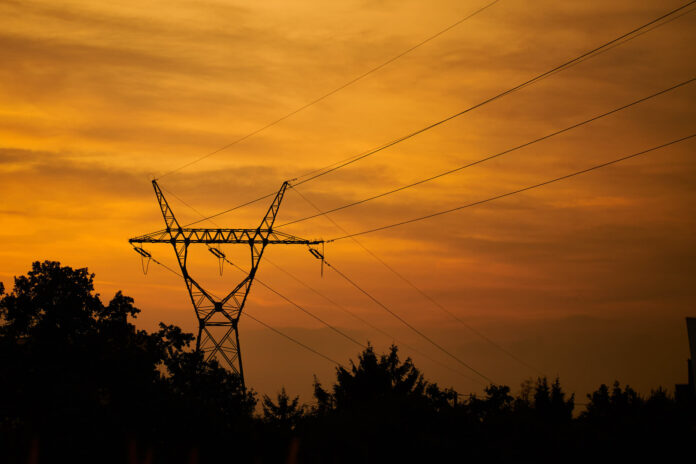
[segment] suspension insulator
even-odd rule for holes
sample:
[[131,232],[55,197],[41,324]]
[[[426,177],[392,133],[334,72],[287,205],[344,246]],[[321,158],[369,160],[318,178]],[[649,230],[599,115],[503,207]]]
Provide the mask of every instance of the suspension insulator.
[[146,258],[150,258],[152,257],[151,254],[142,248],[140,247],[134,247],[134,250],[143,257]]
[[309,248],[310,253],[316,258],[322,260],[324,259],[324,257],[318,250],[311,248]]
[[209,250],[212,254],[218,258],[223,259],[227,256],[223,253],[223,252],[216,248],[210,247]]

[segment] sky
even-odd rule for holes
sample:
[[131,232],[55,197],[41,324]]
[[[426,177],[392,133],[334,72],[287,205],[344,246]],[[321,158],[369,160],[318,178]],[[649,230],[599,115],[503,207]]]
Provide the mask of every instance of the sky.
[[[277,190],[284,181],[369,150],[477,104],[681,6],[684,1],[500,1],[361,80],[273,126],[181,170],[169,172],[224,147],[371,70],[489,3],[481,0],[288,2],[192,1],[115,2],[0,0],[0,279],[7,289],[39,259],[94,271],[97,290],[107,302],[118,289],[133,297],[140,310],[137,327],[153,330],[160,320],[196,332],[197,324],[182,278],[151,262],[146,276],[127,239],[164,227],[150,181],[158,177],[180,222],[191,222]],[[542,374],[556,378],[582,402],[585,394],[616,379],[643,392],[686,382],[688,347],[684,317],[696,315],[695,138],[557,183],[442,216],[325,245],[326,260],[463,363],[516,391],[522,381]],[[303,197],[325,211],[506,150],[696,77],[696,14],[692,6],[675,19],[596,56],[351,165],[287,191],[277,221],[288,222],[316,212]],[[493,197],[694,134],[696,84],[689,84],[584,126],[420,186],[330,214],[329,218],[351,234]],[[464,393],[480,392],[487,382],[405,326],[350,285],[301,246],[268,246],[256,277],[337,328],[382,352],[396,342],[403,357],[410,356],[428,379]],[[283,387],[310,403],[313,375],[326,386],[335,378],[333,364],[243,316],[239,325],[246,384],[259,393],[272,395]],[[257,283],[252,287],[245,311],[346,366],[362,350]],[[205,287],[222,294],[244,276],[228,265],[220,277],[217,260],[203,247],[192,247],[189,270]],[[270,202],[270,198],[206,222],[206,227],[257,227]],[[324,216],[281,228],[299,237],[329,239],[346,234]],[[173,250],[165,244],[145,247],[164,265],[177,266]],[[248,265],[248,249],[240,244],[222,247],[232,261]],[[368,249],[439,305],[424,297],[363,249]],[[343,306],[339,309],[288,276],[294,276]],[[371,329],[345,311],[358,315],[390,336]]]

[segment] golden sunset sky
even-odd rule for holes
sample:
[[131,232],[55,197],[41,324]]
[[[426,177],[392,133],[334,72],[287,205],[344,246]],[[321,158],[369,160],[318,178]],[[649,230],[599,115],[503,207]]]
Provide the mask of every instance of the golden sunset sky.
[[[25,274],[34,260],[53,260],[95,272],[97,289],[107,301],[118,289],[134,298],[139,309],[138,327],[152,330],[160,320],[195,332],[196,321],[182,280],[153,262],[146,277],[128,238],[164,227],[151,185],[154,176],[165,189],[207,216],[276,190],[285,180],[374,148],[490,98],[685,4],[684,0],[602,1],[501,0],[475,16],[352,85],[264,131],[171,175],[162,175],[235,141],[376,67],[491,2],[482,0],[380,1],[176,1],[122,2],[0,0],[0,280],[11,290],[13,276]],[[360,242],[460,319],[539,371],[531,370],[441,311],[349,239],[326,245],[326,259],[398,314],[492,380],[513,386],[540,373],[555,377],[582,402],[586,392],[617,379],[642,391],[686,381],[687,343],[684,316],[696,316],[696,181],[695,138],[568,180],[439,217],[359,237]],[[377,154],[296,188],[323,210],[337,207],[503,151],[696,77],[696,14],[690,6],[670,21],[598,55]],[[426,184],[329,215],[348,232],[358,232],[499,195],[696,133],[695,82],[577,129]],[[321,277],[319,264],[303,246],[269,246],[264,257],[375,325],[452,369],[447,369],[402,346],[429,379],[464,393],[481,391],[482,386],[453,371],[475,377],[397,321],[327,268]],[[239,328],[247,385],[270,395],[283,387],[309,401],[313,373],[324,383],[332,381],[334,365],[244,317]],[[254,316],[344,364],[360,350],[256,283],[246,307]],[[264,260],[258,278],[337,327],[383,352],[394,340],[362,325]],[[202,247],[193,253],[190,272],[220,294],[242,276],[229,265],[220,278],[215,258]],[[208,227],[257,227],[270,199],[216,218]],[[344,234],[321,216],[282,229],[300,237],[329,239]],[[315,211],[291,188],[281,206],[278,224],[309,215]],[[169,202],[183,224],[200,219],[197,213],[170,195]],[[145,247],[165,265],[177,266],[171,246]],[[233,261],[248,265],[247,247],[223,246]]]

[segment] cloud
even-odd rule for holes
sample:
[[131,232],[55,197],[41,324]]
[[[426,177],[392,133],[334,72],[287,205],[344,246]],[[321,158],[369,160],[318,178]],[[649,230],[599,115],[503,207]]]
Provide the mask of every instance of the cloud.
[[[352,79],[444,27],[474,5],[448,1],[425,7],[419,2],[383,3],[359,1],[344,3],[289,2],[236,5],[218,1],[102,4],[83,2],[4,2],[0,7],[7,23],[0,35],[0,98],[0,181],[3,272],[21,274],[34,259],[55,258],[75,266],[88,266],[111,294],[116,282],[143,307],[142,326],[164,319],[195,325],[183,282],[158,266],[142,278],[139,257],[128,248],[128,237],[163,227],[149,180],[229,144]],[[693,270],[694,180],[693,141],[536,190],[428,220],[359,237],[362,242],[410,280],[459,315],[479,324],[501,342],[578,384],[601,381],[623,361],[633,363],[632,349],[646,356],[641,336],[660,344],[679,330],[649,326],[654,318],[673,321],[691,311]],[[344,90],[258,134],[160,180],[174,211],[183,223],[200,218],[177,198],[209,215],[278,190],[282,181],[381,145],[484,100],[666,11],[663,2],[502,3]],[[521,144],[684,80],[693,74],[692,15],[687,15],[641,37],[368,158],[297,188],[320,208],[331,208],[385,191]],[[332,218],[351,232],[382,226],[491,197],[644,149],[689,133],[696,115],[691,104],[696,89],[689,86],[577,130],[427,184],[332,214]],[[498,356],[464,330],[452,329],[449,319],[348,239],[326,246],[327,259],[405,317],[512,384],[528,372],[507,368]],[[356,312],[414,342],[397,322],[327,269],[321,278],[317,261],[303,248],[269,247],[266,256]],[[342,359],[354,353],[297,316],[278,298],[254,286],[249,307]],[[277,270],[264,264],[260,277],[332,321],[367,337],[368,331]],[[250,342],[249,375],[281,385],[274,363],[265,334]],[[215,219],[222,226],[255,227],[270,203],[269,198]],[[204,249],[192,253],[192,267],[218,289],[236,280],[229,272],[219,279],[214,261]],[[341,234],[327,219],[319,218],[286,228],[299,236],[331,238]],[[290,189],[280,210],[279,223],[313,213],[312,208]],[[627,377],[650,385],[677,378],[671,368],[640,374],[632,366]],[[649,359],[656,364],[676,356],[678,347],[672,342],[659,346]],[[171,247],[151,247],[164,264],[175,264]],[[461,386],[444,370],[428,365],[439,379]],[[303,369],[332,373],[308,357]],[[603,366],[602,350],[612,353]]]

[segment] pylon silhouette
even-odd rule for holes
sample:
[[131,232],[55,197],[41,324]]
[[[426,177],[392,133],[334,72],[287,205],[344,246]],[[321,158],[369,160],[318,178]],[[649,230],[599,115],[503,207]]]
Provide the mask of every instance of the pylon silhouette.
[[[308,240],[272,230],[284,194],[289,184],[284,181],[257,229],[185,228],[179,224],[162,191],[155,179],[152,183],[166,226],[164,230],[129,239],[129,241],[142,256],[151,255],[136,244],[153,243],[170,243],[173,247],[199,323],[196,349],[204,352],[204,359],[209,360],[216,356],[234,372],[239,375],[244,386],[244,378],[238,331],[238,323],[265,248],[270,244],[298,244],[309,245],[322,244],[323,240]],[[223,298],[217,298],[203,288],[189,273],[187,269],[188,247],[192,244],[206,244],[217,258],[225,258],[221,250],[210,246],[214,244],[248,244],[251,252],[251,267],[247,276],[239,283]]]

